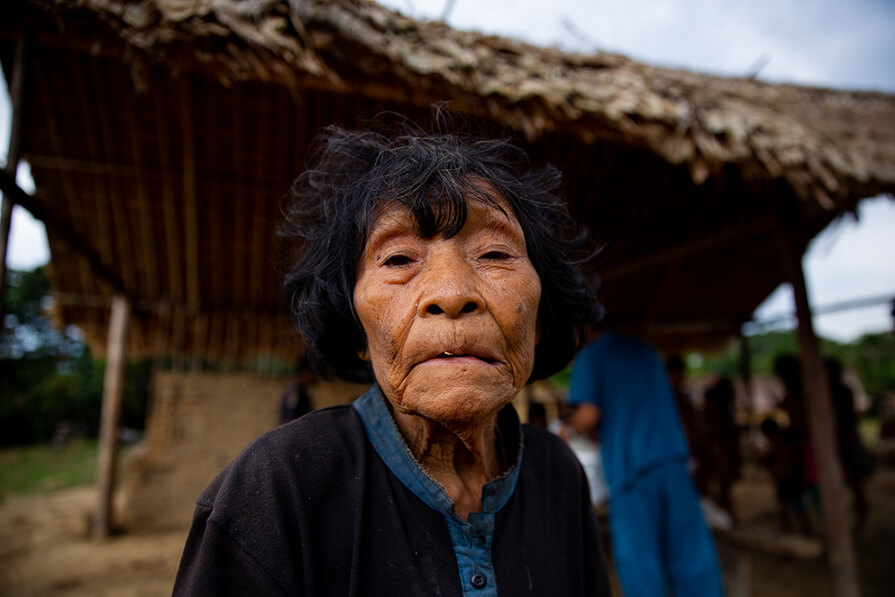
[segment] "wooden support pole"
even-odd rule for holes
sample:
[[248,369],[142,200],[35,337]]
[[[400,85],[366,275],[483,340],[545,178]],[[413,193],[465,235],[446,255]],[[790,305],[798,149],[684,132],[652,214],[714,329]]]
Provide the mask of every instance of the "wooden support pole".
[[180,90],[181,124],[183,160],[183,190],[186,278],[186,301],[190,314],[197,313],[201,302],[200,298],[199,233],[196,178],[196,162],[195,141],[190,80],[184,77],[181,82]]
[[111,286],[115,291],[121,293],[125,290],[120,280],[112,270],[106,266],[101,257],[91,247],[89,243],[78,235],[71,227],[67,221],[56,216],[53,211],[46,209],[33,197],[25,192],[17,185],[14,177],[4,171],[0,171],[0,188],[5,196],[9,197],[19,206],[25,209],[35,218],[43,222],[49,234],[67,244],[69,248],[84,257],[89,266],[93,276],[102,280]]
[[170,349],[169,332],[171,325],[171,315],[172,307],[170,301],[164,301],[158,304],[157,313],[157,317],[155,345],[153,359],[153,373],[158,372],[164,366],[164,357],[168,354]]
[[753,396],[753,391],[751,359],[751,351],[748,338],[741,329],[739,335],[739,365],[740,375],[742,380],[747,401],[747,406],[751,421],[751,416],[754,412],[755,408]]
[[[12,123],[7,154],[7,159],[4,171],[15,179],[17,168],[21,157],[24,117],[25,65],[28,48],[25,36],[19,38],[16,44],[10,91],[12,103]],[[0,219],[0,322],[4,322],[5,312],[6,284],[8,243],[11,229],[11,220],[14,203],[13,198],[8,194],[4,194]]]
[[819,349],[819,344],[813,328],[812,317],[801,261],[801,255],[789,237],[782,231],[780,240],[782,256],[793,291],[798,321],[798,342],[802,365],[803,387],[805,394],[824,512],[824,532],[833,582],[833,596],[838,597],[859,597],[860,591],[855,559],[848,521],[847,496],[839,459],[832,402],[829,385]]
[[208,316],[202,312],[194,316],[194,330],[191,345],[191,362],[190,369],[193,373],[200,372],[204,366],[206,338],[208,325]]
[[93,529],[95,537],[99,539],[108,537],[112,530],[113,498],[116,480],[118,449],[118,428],[120,420],[126,359],[126,346],[130,307],[125,297],[117,294],[112,301],[111,313],[106,351],[106,363],[104,379],[97,480],[98,488],[98,507]]

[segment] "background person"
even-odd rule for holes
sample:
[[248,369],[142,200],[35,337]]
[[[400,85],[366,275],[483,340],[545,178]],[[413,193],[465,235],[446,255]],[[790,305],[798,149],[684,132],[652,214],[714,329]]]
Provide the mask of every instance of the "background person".
[[866,523],[868,515],[868,504],[864,485],[874,472],[873,456],[863,443],[858,430],[858,420],[856,412],[853,391],[843,382],[843,368],[841,362],[833,358],[824,360],[829,380],[836,426],[836,431],[839,454],[845,480],[852,491],[854,515],[854,530],[858,532],[862,531]]
[[[788,478],[784,484],[786,489],[783,499],[788,502],[786,510],[794,512],[795,528],[784,528],[788,531],[794,530],[806,535],[812,535],[821,514],[821,506],[816,463],[806,405],[806,398],[803,387],[801,364],[797,357],[788,354],[776,357],[773,370],[784,386],[784,396],[780,404],[786,413],[788,421],[786,426],[781,428],[783,441],[788,444],[786,449],[791,455],[792,467]],[[783,523],[789,524],[788,519],[784,516]]]
[[662,362],[653,348],[638,338],[613,331],[603,331],[579,354],[573,366],[569,402],[578,406],[570,423],[581,434],[598,425],[604,469],[609,489],[609,521],[614,563],[626,597],[654,597],[665,595],[669,586],[676,597],[697,596],[711,597],[722,594],[722,578],[713,539],[700,511],[699,498],[687,469],[688,449],[669,383]]
[[280,402],[280,425],[298,418],[313,410],[309,390],[310,386],[316,382],[316,377],[307,363],[303,360],[299,363],[295,377],[284,389]]
[[666,372],[688,445],[689,449],[688,468],[700,494],[704,495],[708,494],[708,445],[706,441],[706,425],[703,413],[694,405],[691,393],[686,386],[686,367],[683,358],[678,355],[672,355],[666,359],[665,364]]
[[705,392],[704,418],[707,435],[707,445],[712,448],[706,451],[706,459],[708,463],[708,495],[736,521],[736,514],[732,497],[733,484],[741,477],[742,463],[738,425],[736,419],[735,389],[729,377],[723,376]]

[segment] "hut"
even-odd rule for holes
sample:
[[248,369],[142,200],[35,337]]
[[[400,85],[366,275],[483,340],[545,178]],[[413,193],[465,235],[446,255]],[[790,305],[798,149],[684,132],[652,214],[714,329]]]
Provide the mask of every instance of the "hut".
[[[799,259],[811,239],[834,219],[854,210],[860,199],[895,190],[895,99],[891,95],[778,85],[648,66],[614,54],[581,55],[416,21],[366,0],[8,0],[0,9],[0,56],[14,99],[14,128],[8,168],[22,158],[30,164],[37,190],[33,198],[20,191],[8,174],[2,178],[5,195],[46,221],[52,257],[51,281],[58,320],[81,327],[94,350],[108,352],[106,443],[113,444],[117,362],[127,356],[154,355],[186,371],[210,362],[261,367],[294,359],[299,350],[280,306],[278,268],[286,249],[275,234],[279,201],[303,165],[309,140],[329,122],[359,127],[383,110],[424,121],[433,102],[444,102],[483,129],[516,136],[535,161],[561,166],[571,211],[605,248],[589,266],[602,277],[601,295],[612,323],[636,330],[662,347],[704,347],[728,339],[782,281],[793,282],[800,315],[800,333],[812,395],[825,396]],[[841,475],[835,465],[828,400],[818,399],[812,411],[821,461],[830,465],[822,483],[832,513],[841,509]],[[827,536],[837,566],[851,557],[843,521],[831,516]],[[170,375],[159,387],[176,388],[186,374]]]

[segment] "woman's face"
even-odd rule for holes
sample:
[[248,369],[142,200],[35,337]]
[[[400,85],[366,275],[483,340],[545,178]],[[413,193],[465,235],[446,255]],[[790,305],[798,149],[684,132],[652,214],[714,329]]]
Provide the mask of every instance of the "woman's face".
[[437,237],[426,239],[419,236],[407,208],[397,206],[386,210],[373,227],[357,269],[354,304],[366,336],[367,352],[380,388],[396,409],[451,426],[480,423],[510,401],[531,375],[537,339],[537,314],[541,291],[540,279],[529,259],[522,229],[504,201],[500,201],[506,213],[474,200],[468,203],[468,217],[462,230],[452,238]]

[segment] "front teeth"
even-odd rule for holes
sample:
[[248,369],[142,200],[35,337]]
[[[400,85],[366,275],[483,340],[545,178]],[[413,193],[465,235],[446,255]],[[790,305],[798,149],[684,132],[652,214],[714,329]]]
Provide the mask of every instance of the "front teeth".
[[449,352],[445,351],[443,354],[447,356],[454,356],[454,353]]

